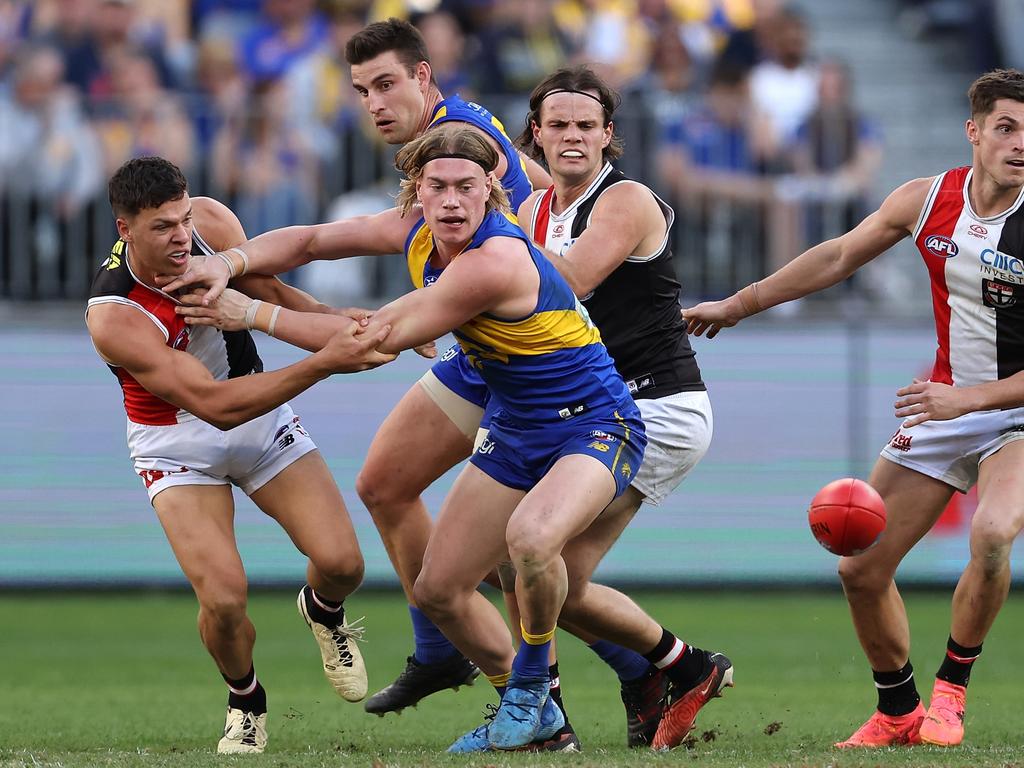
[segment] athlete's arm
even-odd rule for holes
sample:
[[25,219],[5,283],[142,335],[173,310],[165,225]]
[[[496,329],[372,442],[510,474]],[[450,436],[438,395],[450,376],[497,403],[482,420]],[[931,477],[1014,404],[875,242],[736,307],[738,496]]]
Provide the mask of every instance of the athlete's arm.
[[[366,320],[370,313],[366,310],[355,308],[335,309],[317,300],[311,295],[272,276],[260,274],[248,274],[233,279],[230,285],[248,296],[301,312],[321,312],[337,314],[360,321]],[[247,239],[241,223],[232,210],[222,203],[210,197],[196,197],[191,199],[195,225],[206,243],[215,251],[224,251],[232,247],[241,246]]]
[[[248,258],[247,273],[276,274],[290,270],[315,260],[331,260],[362,255],[384,255],[401,252],[408,234],[419,217],[415,209],[403,216],[396,207],[381,213],[317,225],[289,227],[271,231],[250,240],[240,246]],[[173,291],[185,286],[196,285],[208,288],[205,301],[209,304],[219,296],[230,277],[227,265],[218,257],[204,259],[194,258],[185,273],[163,285],[164,291]],[[237,263],[238,254],[231,254]]]
[[175,307],[176,313],[184,317],[186,324],[213,326],[225,331],[257,330],[309,351],[317,351],[323,348],[334,334],[347,328],[354,321],[365,327],[373,313],[365,310],[354,310],[366,313],[361,317],[353,317],[335,312],[304,312],[291,310],[269,301],[260,299],[261,304],[254,306],[257,300],[238,291],[228,288],[212,303],[205,306],[203,302],[204,294],[200,292],[190,293],[179,298],[183,305]]
[[[631,255],[648,255],[656,251],[667,233],[667,223],[661,208],[648,188],[636,183],[619,183],[606,190],[594,206],[588,226],[564,255],[559,256],[538,245],[566,280],[577,296],[585,296],[599,285]],[[534,192],[520,207],[520,222],[529,222],[540,195]]]
[[946,420],[955,418],[971,412],[1024,407],[1024,372],[1019,372],[1007,378],[964,387],[957,387],[942,383],[914,379],[912,384],[897,390],[898,399],[895,403],[895,415],[906,419],[901,426],[908,428],[929,420]]
[[682,312],[690,333],[700,335],[706,331],[709,338],[713,338],[722,328],[733,326],[744,318],[768,308],[816,292],[839,282],[910,234],[917,222],[933,178],[924,178],[907,182],[889,195],[879,208],[853,229],[841,236],[812,247],[771,275],[746,287],[729,298],[714,302],[705,302]]
[[374,348],[387,336],[388,326],[379,326],[374,333],[356,337],[358,324],[350,321],[347,338],[343,332],[321,351],[283,369],[220,381],[215,380],[205,366],[190,354],[168,347],[162,334],[152,321],[133,307],[113,303],[97,305],[88,311],[87,322],[95,347],[102,358],[111,365],[122,367],[152,394],[225,431],[272,410],[335,372],[347,372],[368,369],[389,361],[394,356],[378,354]]
[[370,334],[380,325],[391,326],[391,333],[377,349],[382,352],[399,352],[438,338],[485,311],[502,316],[521,317],[529,313],[536,303],[539,278],[523,242],[514,238],[492,237],[478,248],[465,252],[446,266],[439,279],[427,289],[416,290],[386,305],[374,314],[367,329]]

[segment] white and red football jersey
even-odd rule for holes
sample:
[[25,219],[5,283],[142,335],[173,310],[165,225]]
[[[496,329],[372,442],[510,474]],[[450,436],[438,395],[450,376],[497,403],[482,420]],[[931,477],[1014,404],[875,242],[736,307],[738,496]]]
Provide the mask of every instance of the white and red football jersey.
[[946,171],[936,178],[929,191],[913,236],[930,274],[938,347],[931,380],[958,386],[967,386],[1009,377],[1024,368],[1024,188],[1010,208],[994,216],[984,217],[977,215],[971,205],[968,192],[972,171],[968,166]]
[[[220,380],[262,371],[263,367],[254,342],[248,331],[225,332],[210,326],[190,326],[174,311],[179,302],[167,294],[138,280],[128,264],[128,245],[122,240],[118,240],[94,277],[88,308],[105,303],[115,303],[133,307],[149,318],[162,333],[166,346],[191,354],[205,365],[215,379]],[[149,392],[125,368],[107,364],[120,383],[123,392],[124,406],[129,420],[137,424],[160,426],[172,425],[195,417]],[[197,232],[193,232],[192,254],[213,252]]]

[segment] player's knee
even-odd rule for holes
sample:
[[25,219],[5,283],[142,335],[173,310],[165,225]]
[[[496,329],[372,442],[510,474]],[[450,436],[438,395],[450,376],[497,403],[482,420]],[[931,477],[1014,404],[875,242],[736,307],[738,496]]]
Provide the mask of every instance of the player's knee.
[[419,489],[407,489],[393,472],[383,473],[364,467],[356,477],[356,491],[377,525],[396,525],[401,523],[401,514],[395,515],[395,508],[416,500],[419,495]]
[[887,588],[891,580],[891,574],[878,568],[876,563],[873,568],[864,557],[841,557],[838,564],[838,574],[846,594],[871,593],[881,592]]
[[452,611],[456,601],[456,593],[441,580],[433,578],[426,572],[422,572],[413,585],[413,598],[418,608],[434,621],[449,615]]
[[506,534],[506,540],[511,561],[517,571],[525,577],[536,571],[545,569],[561,550],[562,542],[554,539],[542,526],[525,524],[514,521],[509,524]]
[[363,579],[365,567],[364,561],[358,546],[353,547],[331,548],[324,552],[316,555],[311,554],[310,559],[314,567],[331,584],[353,590],[360,585]]
[[990,578],[1000,574],[1008,565],[1012,545],[1020,530],[1016,522],[1003,518],[995,519],[977,515],[971,529],[971,545],[972,559],[981,566],[982,575]]
[[229,630],[242,624],[246,618],[247,602],[245,589],[222,588],[209,590],[199,596],[201,611],[205,621],[210,622],[222,630]]

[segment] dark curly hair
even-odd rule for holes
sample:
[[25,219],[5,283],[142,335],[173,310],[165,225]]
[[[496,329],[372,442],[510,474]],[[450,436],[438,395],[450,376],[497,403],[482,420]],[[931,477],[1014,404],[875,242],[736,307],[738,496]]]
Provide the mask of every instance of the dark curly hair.
[[181,199],[187,191],[187,181],[181,170],[174,164],[161,157],[142,157],[127,161],[114,174],[108,182],[108,196],[111,207],[116,217],[135,216],[145,209],[158,208],[167,202]]

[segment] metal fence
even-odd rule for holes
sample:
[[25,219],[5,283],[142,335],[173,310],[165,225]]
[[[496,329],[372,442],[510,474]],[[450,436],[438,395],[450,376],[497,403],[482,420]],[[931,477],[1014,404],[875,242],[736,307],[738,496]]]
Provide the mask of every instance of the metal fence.
[[[616,132],[625,139],[626,153],[617,164],[627,174],[652,186],[673,205],[677,213],[674,231],[677,270],[687,296],[707,297],[724,295],[778,265],[779,258],[770,256],[771,249],[779,250],[780,238],[773,234],[787,216],[789,234],[780,250],[794,255],[810,240],[838,234],[851,224],[848,203],[824,203],[811,206],[796,202],[776,207],[711,200],[679,200],[666,191],[658,168],[662,129],[667,120],[679,119],[688,106],[661,102],[648,94],[628,98],[616,116]],[[105,194],[99,190],[85,205],[69,215],[47,200],[13,192],[0,178],[0,298],[23,300],[80,299],[86,296],[94,270],[117,236]],[[304,182],[309,195],[293,196],[294,188],[253,202],[218,178],[209,149],[198,149],[185,169],[190,179],[191,195],[212,195],[234,208],[248,225],[250,237],[269,227],[323,221],[351,208],[337,203],[365,198],[363,207],[386,206],[388,193],[397,189],[398,174],[392,167],[394,149],[375,140],[353,120],[328,133],[332,151],[318,157]],[[389,296],[405,288],[406,280],[400,260],[388,260],[367,269],[361,292],[371,296]],[[526,109],[521,99],[480,99],[503,118],[511,136],[517,134]],[[791,176],[779,177],[779,190],[795,189]],[[191,122],[197,124],[195,109],[188,108]]]

